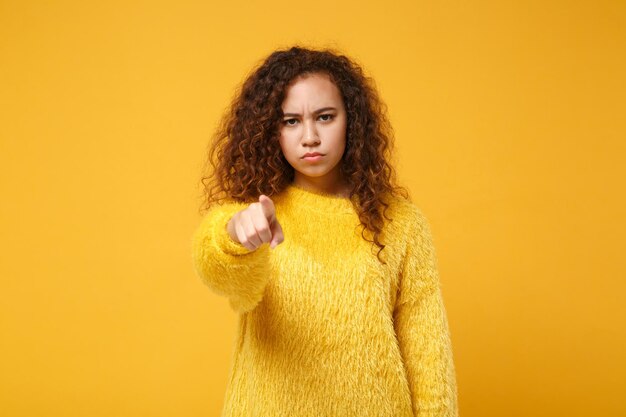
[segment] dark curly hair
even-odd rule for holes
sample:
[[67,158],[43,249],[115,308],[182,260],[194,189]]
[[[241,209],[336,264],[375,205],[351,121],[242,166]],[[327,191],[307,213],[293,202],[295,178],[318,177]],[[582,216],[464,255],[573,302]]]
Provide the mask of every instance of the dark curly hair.
[[[385,246],[379,239],[384,225],[385,212],[390,203],[384,199],[392,194],[411,200],[406,188],[395,185],[396,173],[389,162],[394,138],[393,131],[387,117],[387,107],[379,97],[373,79],[365,75],[363,69],[353,60],[331,48],[316,50],[296,45],[272,53],[248,75],[236,93],[218,125],[209,144],[202,180],[204,209],[208,210],[214,203],[224,200],[252,203],[262,194],[271,196],[284,190],[294,179],[294,169],[284,157],[279,143],[282,106],[288,85],[297,77],[314,73],[327,74],[341,92],[347,115],[346,146],[341,162],[341,173],[351,187],[350,197],[357,195],[356,207],[362,228],[361,236],[379,247],[377,258]],[[374,236],[371,240],[364,236],[366,229]]]

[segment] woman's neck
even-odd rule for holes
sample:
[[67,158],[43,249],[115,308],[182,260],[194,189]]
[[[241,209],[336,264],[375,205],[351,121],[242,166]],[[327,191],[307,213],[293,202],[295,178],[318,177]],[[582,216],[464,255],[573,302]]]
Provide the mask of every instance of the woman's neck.
[[324,194],[337,196],[343,198],[350,198],[350,186],[344,181],[332,181],[332,182],[321,180],[296,177],[293,182],[294,185],[302,189]]

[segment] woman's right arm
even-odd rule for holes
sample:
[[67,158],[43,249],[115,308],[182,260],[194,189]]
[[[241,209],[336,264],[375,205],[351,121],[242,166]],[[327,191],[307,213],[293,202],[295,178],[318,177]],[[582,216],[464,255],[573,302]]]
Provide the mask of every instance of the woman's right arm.
[[269,245],[264,244],[252,251],[232,239],[227,230],[227,225],[229,221],[237,212],[246,208],[248,204],[236,202],[229,202],[221,205],[215,205],[207,212],[192,237],[192,256],[193,264],[197,274],[207,286],[217,294],[227,297],[230,305],[235,312],[243,313],[253,310],[261,300],[270,276]]

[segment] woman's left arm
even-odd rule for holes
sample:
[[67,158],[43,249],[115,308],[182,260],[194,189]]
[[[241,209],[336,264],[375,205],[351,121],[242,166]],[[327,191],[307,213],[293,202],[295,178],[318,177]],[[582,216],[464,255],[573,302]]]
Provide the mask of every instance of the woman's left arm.
[[447,316],[441,291],[436,254],[428,221],[419,209],[415,206],[412,217],[414,221],[407,231],[409,240],[400,279],[397,298],[393,313],[395,330],[404,362],[412,398],[414,417],[458,417],[457,390],[456,375]]

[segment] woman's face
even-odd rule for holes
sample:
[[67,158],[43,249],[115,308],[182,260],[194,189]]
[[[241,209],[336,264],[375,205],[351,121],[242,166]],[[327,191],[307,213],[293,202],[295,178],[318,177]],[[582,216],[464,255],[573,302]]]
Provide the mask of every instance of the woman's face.
[[[284,116],[280,126],[280,145],[285,158],[295,170],[294,183],[330,192],[335,192],[343,188],[344,183],[339,171],[341,159],[345,150],[347,117],[340,91],[326,74],[316,73],[295,79],[286,90],[286,96],[282,104],[282,109]],[[306,158],[305,154],[318,152],[320,156]]]

